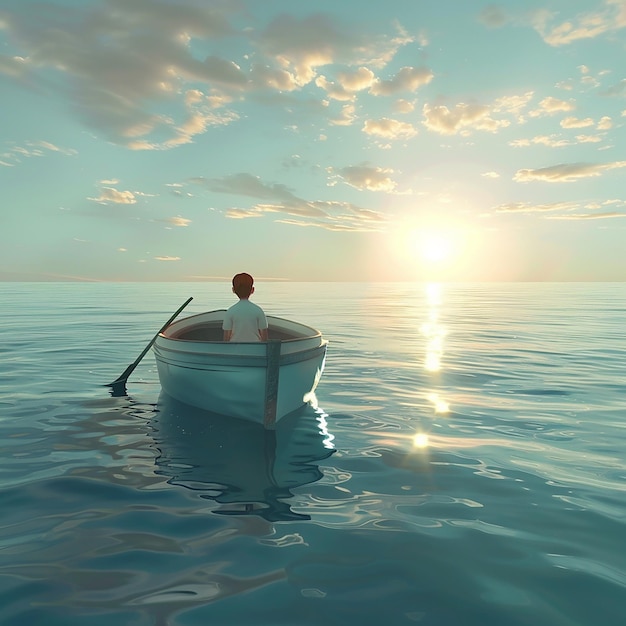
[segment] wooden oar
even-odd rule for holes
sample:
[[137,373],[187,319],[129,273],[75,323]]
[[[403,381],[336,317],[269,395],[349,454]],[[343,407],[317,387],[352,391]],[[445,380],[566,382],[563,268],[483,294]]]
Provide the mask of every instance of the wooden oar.
[[152,346],[161,332],[167,328],[170,324],[189,303],[194,298],[190,297],[170,318],[160,329],[133,363],[127,367],[125,371],[114,381],[106,386],[113,387],[113,396],[125,395],[126,388],[125,390],[126,381]]

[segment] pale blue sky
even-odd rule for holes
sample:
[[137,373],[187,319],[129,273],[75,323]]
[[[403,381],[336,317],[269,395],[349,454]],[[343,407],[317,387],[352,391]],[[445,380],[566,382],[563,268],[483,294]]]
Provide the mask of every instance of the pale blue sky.
[[626,280],[626,198],[626,0],[563,0],[488,2],[406,0],[366,1],[120,0],[4,1],[0,7],[0,86],[3,100],[0,140],[0,280],[188,280],[224,278],[248,270],[259,279],[318,280]]

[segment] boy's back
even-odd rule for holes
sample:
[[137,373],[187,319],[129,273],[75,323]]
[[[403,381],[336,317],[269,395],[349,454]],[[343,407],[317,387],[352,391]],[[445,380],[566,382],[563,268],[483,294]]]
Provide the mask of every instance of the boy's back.
[[239,342],[256,342],[261,341],[261,330],[267,329],[267,323],[265,315],[262,308],[247,299],[241,299],[227,310],[224,318],[223,327],[224,331],[231,331],[230,341]]

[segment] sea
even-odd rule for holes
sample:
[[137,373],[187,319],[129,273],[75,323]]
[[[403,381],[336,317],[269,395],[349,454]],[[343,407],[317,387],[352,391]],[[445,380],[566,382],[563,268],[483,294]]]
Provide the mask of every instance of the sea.
[[189,297],[194,297],[181,316],[230,306],[234,300],[228,282],[186,283],[2,283],[0,315],[0,625],[5,626],[402,626],[624,626],[626,615],[626,283],[300,283],[258,281],[253,299],[269,313],[317,327],[328,342],[325,370],[310,404],[279,422],[275,431],[173,402],[161,393],[153,353],[148,352],[128,379],[126,393],[115,395],[108,385],[133,363],[174,311]]

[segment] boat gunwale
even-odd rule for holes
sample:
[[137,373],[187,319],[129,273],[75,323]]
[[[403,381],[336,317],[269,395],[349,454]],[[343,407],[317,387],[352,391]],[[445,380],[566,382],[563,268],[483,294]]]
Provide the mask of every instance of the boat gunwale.
[[[265,354],[253,355],[221,354],[199,355],[210,357],[210,362],[203,363],[196,361],[192,363],[177,360],[175,355],[180,354],[188,355],[189,353],[173,348],[162,348],[155,349],[155,357],[162,362],[178,368],[187,369],[209,371],[216,367],[222,366],[267,368],[267,358]],[[281,367],[307,361],[313,360],[319,357],[325,358],[327,347],[327,341],[317,346],[293,353],[281,354],[278,361]],[[172,354],[163,354],[164,350]],[[217,342],[205,342],[209,343],[219,343]]]
[[[231,342],[220,340],[208,340],[188,339],[181,337],[176,337],[166,334],[171,327],[177,324],[208,314],[226,312],[226,309],[219,309],[192,315],[173,322],[159,333],[157,337],[170,341],[204,344],[221,344],[244,345],[256,345],[260,343],[268,343],[266,342]],[[318,338],[322,338],[322,333],[317,329],[303,323],[272,315],[267,315],[268,327],[271,325],[269,320],[277,320],[290,324],[294,324],[313,331],[313,334],[305,335],[289,339],[271,340],[272,341],[278,341],[281,343],[289,343]],[[192,324],[184,330],[188,331],[196,327],[200,327],[202,323]],[[326,341],[322,339],[323,343],[327,343]]]

